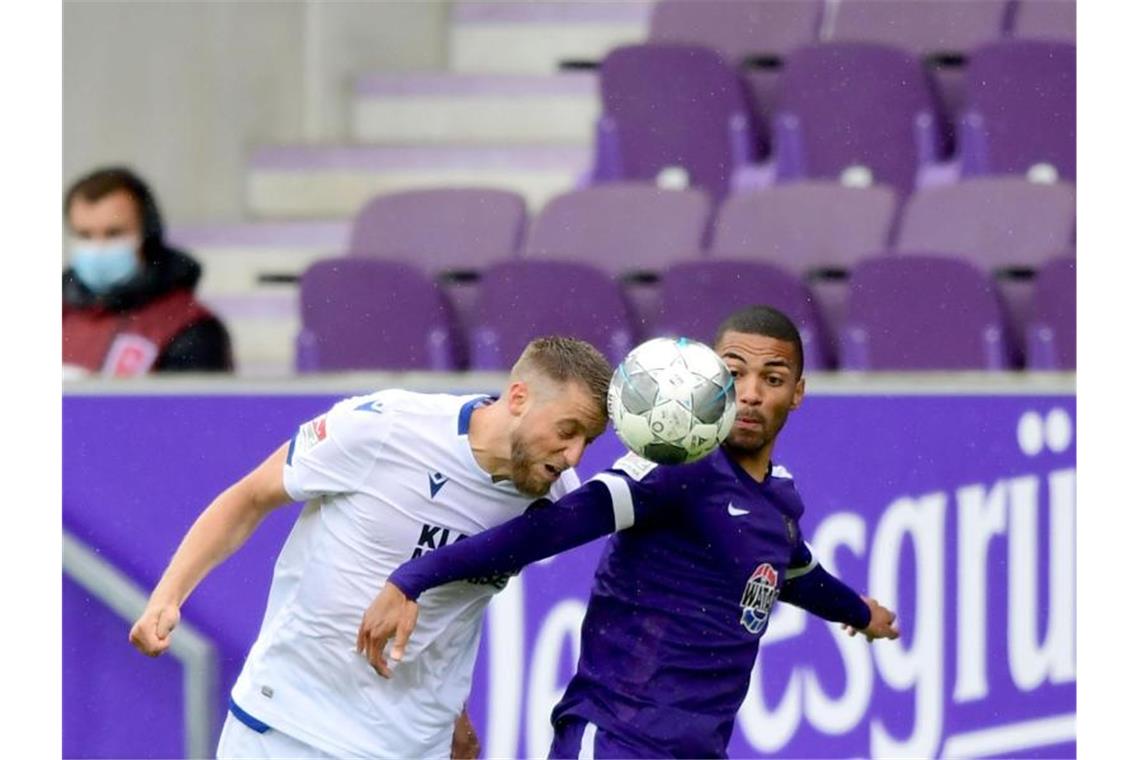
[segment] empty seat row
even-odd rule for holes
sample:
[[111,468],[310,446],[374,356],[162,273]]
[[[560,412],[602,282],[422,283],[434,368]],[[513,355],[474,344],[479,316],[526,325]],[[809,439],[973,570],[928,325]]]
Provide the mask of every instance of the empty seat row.
[[[297,368],[302,371],[381,369],[507,369],[529,339],[542,334],[568,334],[593,342],[615,363],[639,340],[656,335],[683,335],[710,342],[718,322],[740,306],[767,302],[787,312],[803,333],[807,369],[835,367],[832,337],[815,300],[802,281],[773,266],[755,262],[706,261],[677,263],[663,273],[661,307],[650,325],[639,328],[620,286],[601,270],[578,262],[512,259],[488,266],[468,321],[459,320],[444,287],[412,266],[392,261],[340,258],[315,263],[301,278],[302,330],[297,339]],[[838,330],[838,367],[851,370],[1001,370],[1018,366],[1023,354],[1030,369],[1071,369],[1075,367],[1075,259],[1065,256],[1047,264],[1037,282],[1027,327],[1019,332],[1011,323],[997,289],[981,270],[962,260],[935,256],[886,257],[865,259],[853,268],[848,312]]]
[[818,40],[868,42],[896,45],[919,55],[967,52],[983,44],[1007,37],[1076,42],[1076,0],[904,0],[840,0],[829,9],[823,0],[657,0],[650,19],[649,40],[693,43],[711,46],[732,62],[765,64],[765,57],[785,55],[795,48]]
[[907,50],[865,42],[820,43],[794,49],[783,58],[771,112],[760,113],[739,72],[710,47],[662,43],[622,46],[610,52],[600,64],[602,112],[598,123],[593,181],[636,180],[702,187],[718,202],[735,187],[806,178],[843,179],[854,184],[886,184],[903,194],[942,175],[1027,174],[1043,180],[1075,179],[1075,45],[1062,42],[1016,40],[987,44],[973,53],[965,74],[964,105],[955,129],[920,60]]
[[636,277],[651,275],[678,261],[702,256],[770,261],[808,279],[840,272],[865,256],[892,248],[904,252],[940,252],[960,255],[987,270],[1032,269],[1071,246],[1075,238],[1075,189],[1070,183],[1038,184],[1012,177],[980,178],[925,189],[911,196],[900,209],[897,195],[887,187],[853,188],[830,182],[800,182],[732,195],[716,210],[706,194],[696,189],[666,190],[643,183],[618,183],[575,190],[552,199],[529,224],[523,198],[504,190],[465,188],[413,191],[379,196],[364,206],[353,221],[348,255],[410,261],[430,274],[469,279],[491,262],[512,256],[566,259],[592,264],[612,274]]

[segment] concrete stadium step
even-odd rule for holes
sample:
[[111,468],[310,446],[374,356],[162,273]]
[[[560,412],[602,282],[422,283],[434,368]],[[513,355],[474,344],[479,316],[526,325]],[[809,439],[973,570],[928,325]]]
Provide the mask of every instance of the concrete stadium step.
[[520,193],[534,212],[554,195],[572,189],[587,172],[593,159],[591,146],[520,146],[285,146],[260,148],[252,154],[247,175],[247,199],[250,212],[258,218],[353,216],[365,202],[377,194],[410,189],[462,186],[498,187]]
[[562,62],[599,61],[608,50],[620,45],[644,41],[647,37],[652,1],[648,0],[627,0],[622,2],[457,2],[452,10],[449,69],[462,73],[548,74],[557,71]]
[[299,305],[299,291],[296,286],[280,285],[255,292],[222,294],[199,293],[201,300],[225,323],[231,338],[237,375],[257,377],[275,377],[286,376],[293,373],[296,336],[300,328]]
[[369,73],[356,79],[352,113],[352,138],[364,142],[465,143],[591,143],[600,108],[596,73],[587,71],[542,75],[495,75],[440,73]]
[[167,231],[167,242],[190,253],[202,264],[203,272],[198,290],[202,295],[216,296],[249,293],[271,285],[267,280],[276,275],[298,275],[317,260],[343,254],[347,247],[351,223],[348,219],[226,224],[210,224],[174,226]]

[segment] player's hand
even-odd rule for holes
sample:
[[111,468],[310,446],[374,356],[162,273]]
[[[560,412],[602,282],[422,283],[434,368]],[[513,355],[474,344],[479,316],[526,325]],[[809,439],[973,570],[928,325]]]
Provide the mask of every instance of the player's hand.
[[393,662],[399,662],[403,658],[406,646],[418,618],[418,604],[408,599],[400,589],[390,583],[386,583],[381,592],[365,612],[357,637],[357,652],[363,654],[382,677],[391,678],[391,671],[384,654],[385,645],[394,637],[390,657]]
[[879,604],[875,599],[863,596],[863,600],[868,606],[871,612],[871,619],[867,627],[861,629],[856,629],[851,626],[844,626],[844,630],[851,636],[861,633],[870,641],[883,638],[893,640],[898,638],[900,634],[897,625],[897,619],[895,613]]
[[477,735],[465,709],[455,723],[451,752],[452,760],[476,760],[481,749]]
[[180,611],[178,605],[171,603],[155,603],[151,602],[129,632],[129,641],[141,652],[152,657],[158,657],[170,647],[173,629],[180,623]]

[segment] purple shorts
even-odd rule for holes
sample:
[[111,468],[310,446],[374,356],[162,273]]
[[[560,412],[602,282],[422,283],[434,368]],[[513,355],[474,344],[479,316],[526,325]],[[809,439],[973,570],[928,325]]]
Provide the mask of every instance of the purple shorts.
[[557,720],[554,725],[554,738],[548,754],[549,759],[615,760],[622,758],[659,758],[660,753],[620,737],[597,726],[578,716],[566,715]]

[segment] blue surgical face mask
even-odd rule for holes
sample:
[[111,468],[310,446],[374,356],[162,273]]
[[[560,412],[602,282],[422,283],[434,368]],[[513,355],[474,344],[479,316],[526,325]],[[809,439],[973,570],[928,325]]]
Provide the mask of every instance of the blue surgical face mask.
[[102,294],[127,281],[137,273],[140,267],[137,251],[138,243],[132,238],[117,238],[101,243],[95,243],[87,241],[76,241],[71,244],[71,264],[77,277],[88,289],[97,294]]

